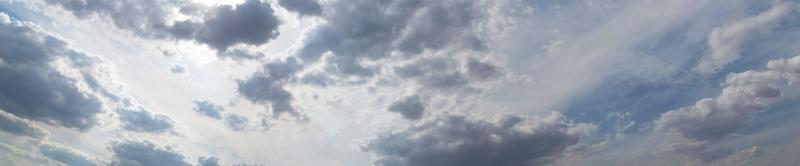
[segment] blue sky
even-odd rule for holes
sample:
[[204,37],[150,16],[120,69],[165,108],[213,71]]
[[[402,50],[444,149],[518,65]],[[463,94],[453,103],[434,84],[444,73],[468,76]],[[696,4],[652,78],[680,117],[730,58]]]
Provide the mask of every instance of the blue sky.
[[0,145],[0,165],[330,165],[430,166],[441,165],[789,165],[799,162],[793,154],[800,152],[800,134],[797,129],[800,91],[800,1],[788,0],[717,0],[707,1],[677,0],[513,0],[503,1],[481,0],[142,0],[0,0]]

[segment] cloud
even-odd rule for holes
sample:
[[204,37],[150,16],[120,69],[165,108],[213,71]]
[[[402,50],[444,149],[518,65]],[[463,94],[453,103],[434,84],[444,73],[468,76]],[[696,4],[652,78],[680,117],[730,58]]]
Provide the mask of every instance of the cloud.
[[398,99],[393,102],[388,108],[389,111],[394,112],[400,113],[403,117],[409,120],[417,120],[421,118],[425,110],[426,104],[421,101],[420,96],[416,95],[410,95]]
[[42,138],[47,135],[45,131],[36,125],[31,122],[31,121],[14,116],[14,115],[4,111],[0,111],[0,130],[17,135],[21,135],[28,136],[34,138]]
[[161,133],[173,131],[174,121],[170,118],[164,115],[159,114],[140,109],[139,110],[119,109],[118,108],[117,112],[122,123],[122,128],[130,131],[139,132]]
[[578,126],[566,121],[562,115],[556,113],[549,116],[540,118],[509,115],[502,118],[493,120],[473,119],[467,117],[455,115],[446,115],[414,126],[404,130],[381,134],[376,138],[369,140],[362,146],[363,150],[376,154],[378,157],[374,164],[379,165],[392,165],[399,166],[406,165],[423,166],[446,165],[461,165],[465,166],[478,165],[544,165],[559,157],[568,147],[578,144],[581,135],[575,130]]
[[194,111],[199,113],[202,115],[216,119],[221,119],[221,115],[220,112],[225,111],[224,107],[215,104],[209,101],[203,100],[195,100],[194,103],[195,103],[195,107],[193,109]]
[[[791,98],[797,97],[800,87],[796,86],[800,78],[800,55],[790,58],[769,61],[765,70],[752,70],[728,75],[721,94],[713,98],[706,98],[699,101],[694,105],[670,111],[663,114],[660,119],[656,121],[657,129],[676,133],[682,138],[688,139],[688,146],[683,146],[702,150],[707,144],[711,144],[729,135],[750,124],[755,114],[767,111],[772,106],[781,101]],[[713,156],[704,160],[711,161],[723,156]]]
[[114,142],[111,144],[110,149],[113,153],[114,160],[112,164],[117,165],[145,166],[152,165],[162,165],[185,166],[192,165],[184,161],[185,157],[181,154],[177,152],[169,146],[161,147],[149,141],[129,141]]
[[292,11],[298,13],[302,15],[321,15],[322,13],[322,9],[321,5],[316,1],[318,0],[278,0],[278,4],[284,8],[290,11]]
[[729,63],[739,59],[742,48],[739,47],[745,43],[750,36],[759,31],[768,31],[778,25],[784,17],[798,10],[798,5],[793,2],[777,2],[770,9],[752,17],[745,18],[741,20],[713,29],[711,33],[708,37],[708,45],[710,49],[710,54],[704,57],[697,65],[694,69],[706,73],[715,72]]
[[83,130],[87,130],[98,124],[95,115],[102,112],[101,96],[94,95],[91,90],[107,92],[104,88],[91,81],[97,80],[92,70],[97,60],[79,51],[70,48],[65,42],[58,38],[50,35],[32,24],[11,20],[6,14],[0,14],[0,36],[5,42],[0,42],[0,86],[0,109],[19,117],[56,125]]
[[170,68],[170,72],[172,72],[174,74],[181,74],[186,72],[186,70],[184,66],[180,65],[174,65]]
[[241,115],[235,114],[227,114],[224,120],[229,128],[235,131],[242,131],[248,128],[249,119],[246,117]]
[[[281,23],[275,15],[274,11],[268,3],[257,0],[246,0],[243,4],[233,5],[224,5],[213,7],[207,7],[187,1],[155,0],[144,2],[129,0],[114,1],[52,0],[46,2],[60,6],[80,18],[88,18],[94,16],[100,16],[109,18],[117,28],[128,30],[140,36],[149,38],[164,39],[190,40],[207,45],[221,52],[225,51],[233,45],[241,44],[258,46],[264,44],[278,36],[277,28]],[[170,21],[166,18],[174,17],[176,9],[189,16],[204,19],[200,21],[191,19]]]
[[379,1],[357,0],[355,1],[338,1],[328,6],[332,12],[324,17],[326,23],[313,28],[305,42],[297,52],[298,56],[305,61],[317,61],[324,53],[329,52],[333,53],[333,58],[330,62],[336,64],[329,67],[334,72],[348,75],[353,74],[363,75],[370,74],[358,61],[383,58],[389,55],[392,50],[412,55],[420,53],[426,49],[438,50],[450,46],[460,46],[466,49],[481,49],[474,45],[484,45],[473,26],[477,25],[482,15],[478,2],[470,1],[421,1],[417,0],[407,1]]
[[43,144],[39,146],[39,152],[45,156],[53,160],[58,161],[67,165],[74,166],[87,166],[100,165],[96,160],[79,153],[73,150],[58,146],[47,144]]
[[198,164],[201,166],[220,166],[219,159],[220,158],[214,157],[199,157],[198,160]]
[[[486,45],[480,35],[482,31],[479,27],[484,20],[486,14],[481,6],[482,2],[450,0],[444,1],[377,1],[358,0],[354,1],[337,1],[327,5],[325,10],[331,12],[319,17],[325,21],[305,32],[306,37],[289,60],[280,60],[267,63],[257,72],[247,79],[240,81],[238,91],[245,98],[252,102],[262,104],[270,104],[275,115],[286,112],[296,113],[291,104],[292,94],[283,87],[295,80],[304,83],[324,86],[347,79],[371,78],[381,73],[381,66],[388,62],[372,63],[395,56],[400,62],[430,52],[440,55],[471,51],[476,52],[474,56],[489,56],[495,54],[486,54]],[[460,65],[454,65],[445,72],[433,72],[419,76],[416,81],[426,87],[453,89],[447,87],[463,87],[469,83],[471,77],[482,77],[478,71],[491,76],[493,68],[481,64],[489,64],[473,62],[468,76],[458,69]],[[320,71],[301,76],[296,76],[308,66],[322,63]],[[266,71],[280,71],[268,73]],[[455,59],[460,57],[449,57]]]
[[292,106],[293,95],[283,87],[293,75],[303,67],[298,64],[294,58],[289,58],[289,59],[282,61],[271,62],[263,66],[262,68],[247,79],[238,81],[238,91],[240,95],[249,101],[260,104],[269,104],[273,113],[273,117],[277,117],[285,113],[295,116],[299,116],[299,115]]
[[218,6],[207,15],[202,27],[194,34],[196,39],[200,42],[208,45],[218,50],[225,51],[229,47],[236,44],[261,45],[278,36],[278,26],[280,22],[274,14],[274,11],[269,4],[258,0],[247,0],[243,3],[235,6],[229,5]]
[[50,161],[46,158],[36,154],[34,154],[28,151],[20,149],[14,146],[4,143],[0,143],[0,164],[17,165],[50,165],[55,164]]

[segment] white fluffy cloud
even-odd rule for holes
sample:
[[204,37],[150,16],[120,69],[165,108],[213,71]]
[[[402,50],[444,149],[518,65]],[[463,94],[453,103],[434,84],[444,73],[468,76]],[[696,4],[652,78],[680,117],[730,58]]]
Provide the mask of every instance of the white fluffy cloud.
[[777,2],[769,9],[760,13],[757,15],[739,20],[714,29],[708,37],[708,45],[710,49],[710,53],[699,62],[695,68],[699,71],[706,73],[715,72],[719,70],[727,64],[739,59],[743,50],[742,45],[755,33],[767,31],[775,27],[788,15],[792,13],[797,12],[800,7],[794,2],[786,1],[784,2]]

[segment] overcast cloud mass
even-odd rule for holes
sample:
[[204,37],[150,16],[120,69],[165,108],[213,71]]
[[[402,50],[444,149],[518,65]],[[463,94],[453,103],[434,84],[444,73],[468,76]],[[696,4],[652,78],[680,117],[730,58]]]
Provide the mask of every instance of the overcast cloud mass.
[[797,165],[800,147],[800,49],[800,0],[305,0],[0,0],[0,165],[109,165],[132,166],[166,165],[395,166],[680,165]]

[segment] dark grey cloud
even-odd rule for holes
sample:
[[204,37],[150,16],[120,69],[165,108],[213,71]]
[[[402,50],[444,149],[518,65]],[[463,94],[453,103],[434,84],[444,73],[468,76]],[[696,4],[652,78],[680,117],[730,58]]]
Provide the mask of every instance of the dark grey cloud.
[[[128,30],[138,35],[149,38],[186,40],[190,40],[205,44],[221,52],[225,51],[233,45],[242,44],[259,46],[279,36],[278,27],[280,23],[269,3],[258,0],[246,0],[243,4],[233,5],[223,5],[209,8],[189,1],[163,0],[136,1],[132,0],[111,1],[95,0],[49,0],[46,2],[60,6],[70,11],[77,17],[86,18],[97,16],[108,18],[119,28]],[[179,9],[182,13],[195,17],[203,18],[203,21],[189,20],[173,21],[165,19],[174,15],[174,9]]]
[[246,117],[241,115],[235,114],[227,114],[224,120],[228,127],[232,130],[237,131],[241,131],[247,129],[249,124],[249,119]]
[[500,70],[500,68],[496,66],[489,63],[482,62],[474,59],[471,59],[466,62],[466,72],[469,77],[475,79],[480,80],[484,80],[500,76],[502,73]]
[[299,115],[292,106],[293,95],[283,87],[288,81],[303,67],[293,58],[289,58],[288,60],[272,62],[265,64],[262,68],[247,79],[238,81],[238,91],[241,96],[252,102],[260,104],[270,104],[274,118],[286,113],[295,116],[299,116]]
[[404,118],[411,120],[417,120],[421,118],[425,111],[426,105],[421,99],[419,95],[411,95],[400,98],[392,103],[388,108],[389,111],[394,112],[400,113]]
[[193,109],[194,111],[199,113],[202,115],[210,117],[216,119],[222,119],[221,112],[226,110],[221,106],[206,100],[195,100],[194,103],[195,103],[195,107]]
[[472,166],[494,165],[503,166],[544,165],[557,158],[569,147],[577,144],[580,138],[579,134],[569,131],[576,126],[566,122],[561,115],[539,119],[532,119],[511,115],[494,121],[482,120],[478,119],[474,120],[463,116],[450,115],[442,116],[427,122],[422,123],[401,131],[396,131],[382,134],[363,145],[362,149],[376,154],[380,157],[375,161],[375,165],[410,166],[430,166],[449,165]]
[[[90,70],[97,60],[81,52],[71,49],[64,41],[50,35],[29,23],[24,23],[12,20],[6,14],[0,14],[0,37],[6,42],[0,42],[0,84],[0,109],[20,117],[50,124],[83,130],[87,130],[98,124],[95,115],[102,112],[101,97],[79,88],[79,84],[88,84],[94,90],[105,90],[100,87],[94,86],[87,80],[96,80]],[[63,74],[58,67],[52,65],[55,60],[65,60],[68,65],[63,67],[75,69],[85,78],[69,77]]]
[[280,22],[274,14],[274,11],[268,3],[257,0],[246,0],[243,4],[235,5],[225,5],[217,7],[211,11],[206,15],[206,19],[203,23],[204,27],[200,28],[195,34],[195,37],[199,42],[207,44],[215,49],[224,51],[229,47],[236,44],[261,45],[278,36],[278,26]]
[[113,161],[112,165],[139,166],[163,165],[178,166],[187,166],[192,164],[187,163],[184,156],[169,146],[161,147],[149,141],[122,141],[120,142],[113,142],[110,147],[110,149],[113,153]]
[[18,135],[28,136],[34,138],[42,138],[46,136],[46,132],[39,127],[32,123],[31,121],[17,117],[12,114],[8,113],[4,111],[0,111],[0,130],[13,134]]
[[[765,70],[752,70],[728,75],[721,94],[713,98],[707,98],[697,101],[694,105],[673,110],[665,113],[656,121],[657,129],[678,134],[682,138],[687,139],[676,150],[699,152],[695,156],[704,161],[713,161],[726,155],[717,155],[720,150],[710,151],[706,147],[713,147],[715,143],[749,125],[756,114],[766,111],[778,102],[797,96],[799,87],[793,82],[800,81],[800,56],[789,58],[769,61]],[[725,150],[725,151],[733,154],[734,150]],[[715,152],[709,155],[703,152]]]
[[292,11],[298,13],[302,15],[321,15],[322,13],[322,8],[318,1],[316,0],[278,0],[278,4],[284,8],[290,11]]
[[219,159],[220,158],[214,157],[199,157],[198,160],[198,164],[201,166],[220,166]]
[[43,144],[39,146],[39,152],[45,156],[51,159],[62,163],[71,166],[94,166],[100,164],[96,160],[79,153],[73,150],[58,146],[47,144]]
[[119,109],[117,112],[119,116],[123,128],[130,131],[139,132],[161,133],[173,131],[174,121],[170,118],[164,115],[159,114],[140,109],[136,110],[123,109]]

